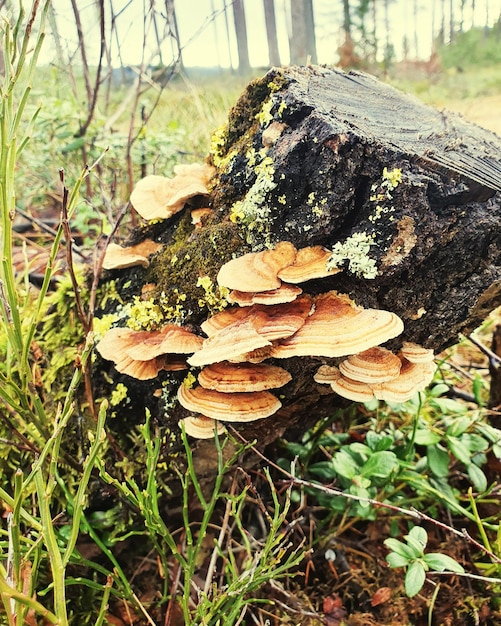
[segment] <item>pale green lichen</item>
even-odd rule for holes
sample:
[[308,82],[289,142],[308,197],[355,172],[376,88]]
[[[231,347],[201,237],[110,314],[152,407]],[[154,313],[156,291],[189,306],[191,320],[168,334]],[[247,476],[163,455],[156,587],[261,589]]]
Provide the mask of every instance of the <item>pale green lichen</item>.
[[374,279],[377,275],[377,269],[375,260],[369,257],[370,248],[374,243],[373,236],[360,232],[348,237],[344,243],[338,242],[334,245],[331,256],[327,264],[328,269],[339,267],[347,260],[349,271],[358,277],[362,277],[368,279]]
[[255,240],[255,235],[259,234],[265,241],[265,245],[270,245],[267,236],[270,227],[272,210],[266,200],[267,194],[276,188],[277,184],[273,178],[275,172],[272,157],[264,157],[260,152],[249,151],[248,157],[253,165],[253,169],[257,176],[255,181],[243,199],[235,202],[230,211],[230,220],[235,223],[239,223],[246,227],[246,242],[252,245]]

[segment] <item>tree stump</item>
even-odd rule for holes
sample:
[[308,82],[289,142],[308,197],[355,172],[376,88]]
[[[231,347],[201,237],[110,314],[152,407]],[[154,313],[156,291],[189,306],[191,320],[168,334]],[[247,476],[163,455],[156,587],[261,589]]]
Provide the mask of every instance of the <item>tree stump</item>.
[[[200,333],[200,324],[215,311],[218,302],[216,275],[221,266],[233,257],[269,248],[281,241],[290,241],[298,248],[315,245],[338,250],[343,272],[303,284],[303,290],[312,295],[332,290],[347,294],[359,305],[395,312],[405,323],[404,333],[388,345],[396,350],[404,339],[439,351],[455,342],[459,333],[469,333],[501,302],[501,138],[452,114],[431,108],[366,74],[319,67],[292,67],[272,70],[249,85],[231,111],[225,126],[216,131],[209,160],[216,168],[209,198],[194,203],[214,210],[199,229],[192,226],[188,210],[162,222],[145,225],[133,234],[133,242],[149,237],[164,246],[150,258],[150,267],[112,271],[101,281],[104,292],[112,281],[122,303],[131,301],[149,284],[151,301],[159,304],[165,314],[177,312],[184,325]],[[255,440],[261,450],[286,432],[297,436],[347,402],[312,379],[320,363],[337,363],[336,359],[296,357],[278,363],[292,374],[292,381],[279,391],[283,407],[274,416],[236,427],[247,440]],[[163,450],[166,459],[179,450],[178,420],[187,414],[177,403],[175,392],[187,373],[160,373],[157,380],[140,382],[118,374],[109,362],[100,362],[95,379],[102,382],[102,372],[128,387],[128,400],[116,408],[121,433],[143,418],[147,406],[163,431],[172,433]],[[216,456],[213,441],[194,441],[194,457],[201,474],[214,472]],[[98,391],[108,395],[113,389],[97,381]],[[115,311],[113,302],[97,314]]]

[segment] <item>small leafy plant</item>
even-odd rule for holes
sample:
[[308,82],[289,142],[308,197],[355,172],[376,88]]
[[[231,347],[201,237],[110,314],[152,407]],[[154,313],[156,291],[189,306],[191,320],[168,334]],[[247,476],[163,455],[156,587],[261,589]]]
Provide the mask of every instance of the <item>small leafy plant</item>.
[[391,550],[386,559],[391,568],[406,567],[405,584],[405,592],[408,597],[412,597],[419,593],[425,583],[427,571],[459,573],[464,573],[464,569],[456,560],[449,556],[438,552],[424,553],[428,542],[428,535],[425,529],[419,526],[414,526],[404,538],[406,543],[394,538],[389,538],[384,541],[385,546]]

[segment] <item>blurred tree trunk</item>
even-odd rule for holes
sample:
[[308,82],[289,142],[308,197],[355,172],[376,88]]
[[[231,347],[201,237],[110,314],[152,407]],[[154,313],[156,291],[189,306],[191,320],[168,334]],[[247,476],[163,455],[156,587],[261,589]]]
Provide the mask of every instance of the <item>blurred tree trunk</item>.
[[235,31],[237,41],[238,57],[238,70],[239,74],[244,75],[249,74],[250,70],[250,65],[246,21],[245,10],[243,0],[233,0],[232,6]]
[[306,64],[307,61],[315,63],[317,58],[315,29],[313,7],[312,0],[290,0],[291,26],[291,32],[289,42],[291,63],[296,64]]
[[[173,57],[180,68],[183,69],[184,67],[182,52],[175,6],[175,0],[165,0],[165,5],[167,20],[167,22],[173,42]],[[161,40],[158,41],[158,49],[161,50]]]
[[281,65],[278,43],[275,9],[274,0],[263,0],[267,36],[267,40],[269,53],[269,65],[277,67]]

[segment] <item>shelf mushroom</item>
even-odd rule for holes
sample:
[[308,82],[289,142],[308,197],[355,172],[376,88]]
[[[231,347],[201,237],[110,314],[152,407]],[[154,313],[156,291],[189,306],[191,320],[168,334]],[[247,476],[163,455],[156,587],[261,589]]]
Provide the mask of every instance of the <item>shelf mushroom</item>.
[[268,391],[227,393],[206,389],[200,386],[190,388],[183,384],[179,387],[177,396],[180,403],[187,410],[207,416],[217,420],[232,422],[249,422],[268,417],[277,411],[281,406],[281,401]]
[[[430,351],[426,351],[427,360],[412,363],[401,355],[395,355],[385,348],[378,346],[358,354],[350,356],[341,363],[338,368],[331,366],[321,366],[314,377],[315,381],[324,384],[329,384],[334,391],[343,397],[358,402],[365,402],[376,399],[388,402],[400,403],[409,400],[416,393],[425,389],[432,381],[436,368],[434,361],[430,357]],[[412,343],[412,349],[424,359],[425,349]]]
[[129,328],[117,327],[109,329],[95,347],[104,359],[112,361],[118,371],[140,380],[148,380],[156,377],[161,370],[174,371],[187,368],[185,358],[179,355],[191,354],[201,346],[203,339],[184,328],[173,324],[168,324],[156,331],[137,331]]
[[162,248],[162,244],[157,244],[151,240],[147,239],[133,246],[124,247],[112,242],[107,246],[103,261],[103,269],[111,270],[112,269],[120,269],[127,268],[139,265],[144,267],[148,267],[149,263],[148,257]]
[[389,311],[374,309],[365,309],[356,305],[346,294],[339,294],[334,290],[315,297],[315,310],[306,320],[304,325],[293,335],[279,342],[272,350],[271,356],[278,358],[288,358],[294,356],[315,356],[336,357],[347,356],[380,344],[399,335],[403,330],[403,322],[397,315]]
[[208,165],[191,164],[187,165],[176,166],[175,170],[176,174],[172,179],[157,175],[150,175],[139,180],[132,192],[130,198],[131,203],[138,213],[147,220],[160,219],[166,219],[183,209],[188,200],[196,196],[208,194],[208,183],[215,171],[213,167]]
[[184,426],[186,434],[197,439],[213,439],[215,431],[219,436],[225,433],[226,429],[223,423],[208,417],[200,415],[195,415],[193,416],[189,416],[181,420],[181,422]]
[[328,263],[332,255],[332,251],[320,246],[314,246],[298,249],[295,262],[278,272],[278,276],[283,282],[296,284],[315,279],[322,278],[337,274],[343,270],[335,267],[328,268]]
[[272,249],[254,253],[247,253],[224,264],[220,269],[217,276],[218,284],[229,289],[247,292],[257,292],[273,290],[280,287],[281,281],[277,275],[284,268],[292,264],[296,257],[296,250],[291,242],[280,242]]

